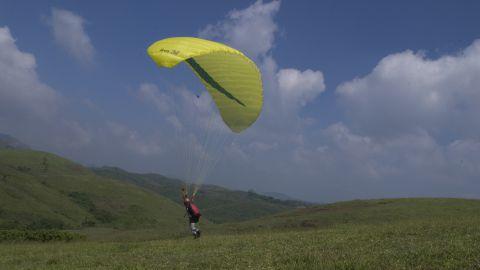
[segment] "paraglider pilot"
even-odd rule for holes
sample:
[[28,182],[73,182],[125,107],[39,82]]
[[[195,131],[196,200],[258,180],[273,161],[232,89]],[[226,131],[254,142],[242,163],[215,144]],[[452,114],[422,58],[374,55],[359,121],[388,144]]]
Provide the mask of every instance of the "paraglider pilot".
[[194,197],[189,198],[187,193],[184,187],[181,189],[182,193],[182,197],[184,205],[186,209],[186,215],[188,215],[190,227],[192,233],[194,237],[195,238],[201,237],[200,236],[201,232],[200,231],[197,227],[197,222],[198,224],[201,215],[199,210],[198,208],[193,202]]

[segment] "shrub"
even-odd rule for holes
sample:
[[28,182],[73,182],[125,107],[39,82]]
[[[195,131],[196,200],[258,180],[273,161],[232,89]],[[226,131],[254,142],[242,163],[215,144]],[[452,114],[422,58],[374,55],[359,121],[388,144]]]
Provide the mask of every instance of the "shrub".
[[51,230],[0,230],[0,242],[5,241],[35,241],[40,242],[61,241],[65,241],[67,242],[75,240],[81,240],[85,239],[85,236],[77,233],[67,231]]
[[65,228],[65,224],[60,220],[44,218],[39,218],[34,220],[27,225],[27,229],[31,230],[48,229],[46,230],[53,229],[63,229]]

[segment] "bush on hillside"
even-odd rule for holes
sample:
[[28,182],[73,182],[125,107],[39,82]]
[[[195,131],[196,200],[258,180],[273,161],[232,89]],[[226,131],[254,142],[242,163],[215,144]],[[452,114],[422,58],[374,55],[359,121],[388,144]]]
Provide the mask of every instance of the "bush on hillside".
[[33,241],[40,242],[61,241],[65,241],[67,242],[75,240],[81,240],[85,239],[85,236],[80,234],[66,231],[52,230],[0,230],[0,242],[5,241]]

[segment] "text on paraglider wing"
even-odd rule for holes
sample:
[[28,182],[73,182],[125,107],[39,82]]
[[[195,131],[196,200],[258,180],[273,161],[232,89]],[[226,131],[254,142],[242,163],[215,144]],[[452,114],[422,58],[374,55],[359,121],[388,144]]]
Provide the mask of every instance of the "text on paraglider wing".
[[166,53],[174,55],[177,55],[181,52],[177,50],[173,50],[165,49],[161,48],[159,51],[163,53]]

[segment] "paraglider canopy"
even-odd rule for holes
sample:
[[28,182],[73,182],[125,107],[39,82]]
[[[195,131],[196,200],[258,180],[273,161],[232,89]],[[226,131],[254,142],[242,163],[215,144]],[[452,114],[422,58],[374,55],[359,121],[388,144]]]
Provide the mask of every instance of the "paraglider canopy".
[[263,103],[263,94],[261,76],[259,71],[254,62],[247,57],[241,52],[224,44],[202,39],[190,37],[175,37],[161,40],[154,43],[147,50],[150,57],[155,61],[158,66],[171,68],[182,62],[186,62],[200,79],[203,84],[212,97],[224,122],[232,131],[237,133],[241,132],[253,124],[258,117],[261,111]]

